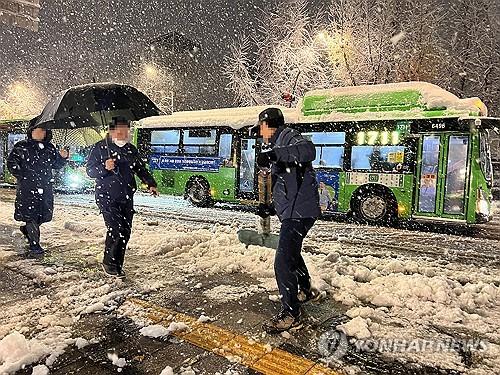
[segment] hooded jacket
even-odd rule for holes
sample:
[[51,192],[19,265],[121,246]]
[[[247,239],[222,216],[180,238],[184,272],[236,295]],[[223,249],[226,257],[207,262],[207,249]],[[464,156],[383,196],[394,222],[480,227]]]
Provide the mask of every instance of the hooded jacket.
[[32,137],[33,127],[29,127],[27,134],[27,139],[19,142],[15,144],[7,159],[7,167],[10,172],[17,180],[17,187],[14,218],[18,221],[42,223],[51,221],[53,216],[53,203],[54,199],[53,190],[53,177],[52,170],[61,168],[65,165],[66,161],[60,154],[51,142],[52,136],[52,132],[47,129],[45,139],[41,141],[34,140]]

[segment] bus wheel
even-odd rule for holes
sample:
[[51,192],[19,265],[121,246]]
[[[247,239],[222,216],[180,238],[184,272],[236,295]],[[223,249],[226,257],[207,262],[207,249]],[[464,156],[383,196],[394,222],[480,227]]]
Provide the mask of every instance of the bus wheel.
[[208,182],[204,178],[198,177],[194,177],[188,181],[186,189],[186,194],[190,202],[194,205],[198,207],[209,207],[213,205],[213,203],[210,192],[210,187]]
[[393,224],[396,219],[396,204],[393,198],[388,194],[381,191],[365,191],[364,193],[357,195],[354,199],[354,212],[358,220],[362,222],[374,225],[385,224]]

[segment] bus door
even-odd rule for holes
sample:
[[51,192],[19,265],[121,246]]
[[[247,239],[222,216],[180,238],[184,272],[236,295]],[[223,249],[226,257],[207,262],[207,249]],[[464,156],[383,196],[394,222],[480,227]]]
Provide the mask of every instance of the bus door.
[[246,200],[253,200],[257,199],[257,178],[256,157],[258,149],[258,139],[255,137],[244,135],[239,138],[239,152],[238,175],[237,184],[238,198]]
[[468,193],[470,170],[470,138],[468,134],[455,133],[447,133],[437,134],[429,133],[421,135],[419,142],[417,173],[417,180],[415,216],[465,220],[466,208],[466,197]]

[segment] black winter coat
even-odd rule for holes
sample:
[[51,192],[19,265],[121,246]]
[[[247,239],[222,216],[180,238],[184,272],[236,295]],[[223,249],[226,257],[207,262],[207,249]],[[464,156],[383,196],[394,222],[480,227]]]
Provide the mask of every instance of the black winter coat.
[[[112,201],[119,202],[123,202],[133,199],[133,195],[137,189],[135,175],[137,175],[141,181],[151,187],[156,187],[157,185],[154,179],[148,170],[136,147],[129,143],[122,147],[116,146],[109,137],[95,144],[89,155],[87,163],[87,174],[92,178],[96,179],[96,187],[95,192],[97,204],[101,207],[106,206]],[[105,161],[110,158],[115,159],[115,168],[112,172],[105,169]]]
[[273,190],[272,195],[274,207],[280,220],[306,218],[316,218],[320,216],[321,212],[319,204],[319,190],[315,172],[311,164],[315,160],[316,152],[314,144],[305,138],[298,132],[290,128],[282,128],[278,129],[271,139],[271,143],[276,159],[272,167]]
[[59,153],[51,142],[52,132],[48,129],[45,140],[41,142],[32,139],[32,128],[28,132],[28,138],[15,144],[7,160],[7,166],[11,174],[17,178],[17,188],[14,219],[18,221],[43,223],[51,221],[53,216],[54,197],[53,192],[53,177],[52,170],[61,168],[65,165],[66,161]]

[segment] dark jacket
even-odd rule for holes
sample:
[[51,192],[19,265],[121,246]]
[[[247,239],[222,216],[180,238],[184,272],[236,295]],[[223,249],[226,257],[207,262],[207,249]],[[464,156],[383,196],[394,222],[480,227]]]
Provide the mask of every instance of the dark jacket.
[[18,221],[43,223],[51,221],[53,216],[53,180],[52,169],[59,169],[63,167],[66,161],[59,153],[51,142],[52,132],[48,129],[45,140],[41,142],[32,139],[32,129],[29,129],[27,139],[16,143],[8,157],[7,162],[7,166],[11,174],[17,178],[17,188],[14,219]]
[[314,144],[305,138],[298,132],[290,128],[280,127],[271,139],[271,145],[276,159],[272,166],[273,194],[273,203],[277,214],[280,219],[315,218],[319,217],[320,213],[318,185],[315,172],[312,166],[312,161],[314,161],[316,156],[316,152]]
[[[95,192],[98,205],[105,204],[111,201],[124,202],[133,198],[133,195],[137,189],[135,178],[135,174],[149,187],[157,187],[156,183],[154,179],[147,169],[145,163],[141,158],[136,147],[129,143],[122,147],[116,146],[109,137],[95,144],[89,155],[87,163],[87,174],[92,178],[96,179],[96,188]],[[115,168],[112,172],[105,169],[105,161],[110,158],[115,159]]]

